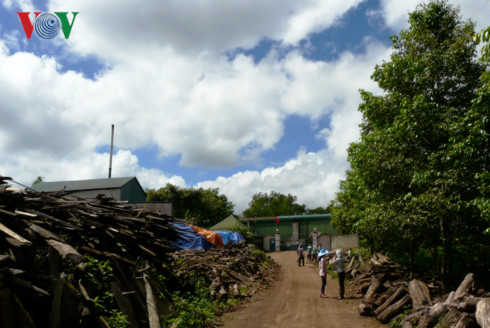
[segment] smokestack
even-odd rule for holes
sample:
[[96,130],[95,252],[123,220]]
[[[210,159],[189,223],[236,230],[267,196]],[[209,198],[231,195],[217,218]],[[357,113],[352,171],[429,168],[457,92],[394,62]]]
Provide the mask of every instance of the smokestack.
[[109,171],[108,178],[111,178],[112,164],[113,147],[114,133],[114,124],[112,124],[111,138],[110,155]]

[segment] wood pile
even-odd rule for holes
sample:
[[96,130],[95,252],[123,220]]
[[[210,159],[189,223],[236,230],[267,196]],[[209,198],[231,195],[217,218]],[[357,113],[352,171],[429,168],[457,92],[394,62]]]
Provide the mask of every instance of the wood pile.
[[381,323],[388,323],[394,320],[399,321],[402,328],[429,328],[456,327],[460,328],[481,327],[490,328],[490,294],[482,290],[476,291],[474,277],[471,273],[467,275],[456,291],[439,298],[432,298],[427,284],[420,280],[414,279],[410,280],[408,274],[382,254],[376,254],[364,264],[361,258],[355,256],[351,258],[345,270],[352,280],[349,282],[350,288],[356,291],[361,299],[358,309],[361,315],[368,316],[375,316]]
[[270,284],[273,280],[274,274],[276,267],[272,264],[267,268],[261,267],[265,259],[259,256],[260,252],[254,253],[250,247],[243,245],[227,244],[223,248],[204,250],[184,250],[173,254],[172,271],[184,282],[192,281],[188,277],[196,274],[202,277],[208,285],[210,295],[219,299],[223,297],[247,297],[252,296],[258,291]]
[[160,327],[159,316],[169,310],[168,292],[158,279],[159,275],[169,275],[164,265],[170,261],[170,254],[175,249],[170,245],[177,240],[177,234],[169,224],[174,219],[141,209],[137,210],[116,201],[101,197],[97,199],[76,199],[32,192],[14,193],[9,191],[7,183],[10,178],[0,176],[0,326],[8,328],[39,327],[109,327],[112,320],[120,319],[119,313],[125,315],[129,322],[129,327],[147,326]]

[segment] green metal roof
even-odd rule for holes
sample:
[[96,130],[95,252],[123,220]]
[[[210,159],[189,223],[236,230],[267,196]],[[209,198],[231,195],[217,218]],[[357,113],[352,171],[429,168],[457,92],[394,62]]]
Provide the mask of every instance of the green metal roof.
[[40,192],[55,192],[63,190],[68,191],[96,190],[99,189],[115,189],[120,188],[135,178],[137,182],[136,177],[122,177],[120,178],[90,179],[88,180],[61,181],[51,182],[42,182],[35,185],[31,188]]
[[288,216],[260,217],[254,217],[242,218],[239,220],[246,221],[261,222],[274,221],[277,217],[280,221],[307,220],[314,220],[318,219],[319,220],[330,219],[332,215],[328,214],[313,214],[311,215],[292,215]]
[[243,228],[247,228],[241,221],[231,214],[230,216],[229,216],[212,227],[208,229],[211,230],[228,230],[238,225]]

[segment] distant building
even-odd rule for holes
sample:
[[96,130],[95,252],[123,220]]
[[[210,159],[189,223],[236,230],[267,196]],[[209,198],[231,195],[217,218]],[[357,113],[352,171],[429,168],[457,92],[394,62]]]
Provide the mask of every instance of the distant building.
[[287,240],[296,241],[309,238],[310,234],[315,229],[323,234],[336,235],[338,234],[331,224],[331,214],[316,214],[314,215],[296,215],[290,216],[241,218],[240,220],[245,223],[252,233],[254,233],[260,236],[274,235],[278,228],[281,235],[281,240]]
[[154,202],[146,203],[146,195],[144,191],[136,177],[123,177],[119,178],[110,178],[96,179],[49,182],[42,182],[35,185],[31,188],[39,192],[57,192],[64,195],[69,195],[80,198],[95,198],[100,195],[111,198],[118,201],[127,201],[129,205],[139,208],[145,208],[158,211],[163,214],[172,216],[172,204],[167,202]]
[[82,198],[95,198],[99,195],[103,195],[119,201],[138,202],[146,202],[146,195],[136,177],[123,177],[121,178],[113,178],[95,179],[68,181],[42,182],[34,185],[32,188],[37,191],[42,192],[60,192]]
[[326,249],[355,247],[359,246],[359,238],[355,235],[340,235],[331,224],[331,214],[316,214],[314,215],[296,215],[290,216],[241,218],[240,220],[245,223],[251,232],[259,236],[263,237],[263,249],[267,251],[272,251],[276,249],[275,240],[276,242],[276,230],[280,236],[280,250],[296,249],[299,244],[306,245],[304,244],[313,245],[313,232],[316,231],[316,245]]

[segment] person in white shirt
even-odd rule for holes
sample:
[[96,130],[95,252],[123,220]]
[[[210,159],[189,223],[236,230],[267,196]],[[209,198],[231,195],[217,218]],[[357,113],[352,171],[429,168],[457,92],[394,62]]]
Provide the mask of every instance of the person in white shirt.
[[336,256],[329,262],[334,266],[338,276],[339,284],[339,295],[338,299],[344,299],[344,292],[345,270],[345,260],[342,255],[342,251],[343,250],[339,249],[336,252]]

